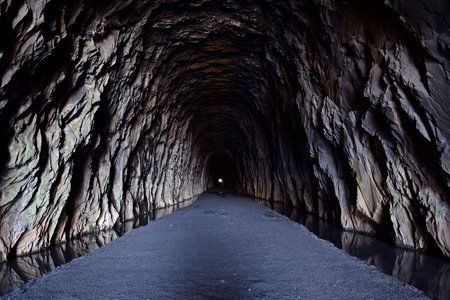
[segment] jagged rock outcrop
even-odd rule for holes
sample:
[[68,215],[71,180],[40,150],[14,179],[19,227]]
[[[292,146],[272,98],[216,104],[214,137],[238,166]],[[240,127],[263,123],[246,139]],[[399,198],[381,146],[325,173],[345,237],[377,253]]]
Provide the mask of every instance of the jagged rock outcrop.
[[344,228],[392,238],[398,245],[425,250],[434,247],[450,258],[449,174],[450,170],[450,116],[448,102],[450,87],[450,10],[447,1],[335,1],[212,1],[52,1],[0,0],[0,25],[2,36],[0,43],[0,139],[0,259],[35,251],[78,235],[106,228],[147,213],[152,208],[165,206],[194,197],[212,185],[219,175],[224,177],[228,186],[254,197],[289,203],[325,218],[339,220]]

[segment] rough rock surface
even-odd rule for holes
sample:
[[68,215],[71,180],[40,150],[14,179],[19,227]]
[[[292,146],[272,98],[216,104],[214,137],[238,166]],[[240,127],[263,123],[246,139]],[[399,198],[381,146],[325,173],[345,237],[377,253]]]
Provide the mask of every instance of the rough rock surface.
[[109,227],[145,214],[152,208],[165,206],[196,196],[214,183],[218,176],[223,176],[228,186],[254,197],[290,203],[318,216],[339,221],[345,229],[360,231],[389,238],[399,245],[423,250],[437,249],[450,258],[450,214],[449,210],[450,138],[450,5],[447,0],[429,1],[355,1],[310,0],[288,1],[178,0],[166,1],[112,0],[106,1],[0,0],[0,173],[0,259],[35,251],[78,235]]

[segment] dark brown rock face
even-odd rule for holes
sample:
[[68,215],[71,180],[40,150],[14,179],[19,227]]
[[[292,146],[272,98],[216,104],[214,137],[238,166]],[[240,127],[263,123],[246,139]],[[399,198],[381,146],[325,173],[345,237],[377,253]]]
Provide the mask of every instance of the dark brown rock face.
[[146,214],[150,209],[165,206],[194,197],[223,177],[226,185],[248,195],[292,204],[324,218],[338,220],[344,228],[392,238],[398,245],[425,250],[434,247],[450,258],[450,148],[450,6],[447,1],[330,1],[235,1],[231,0],[167,1],[106,1],[0,0],[0,139],[0,260],[38,250],[81,234],[111,227],[120,222]]

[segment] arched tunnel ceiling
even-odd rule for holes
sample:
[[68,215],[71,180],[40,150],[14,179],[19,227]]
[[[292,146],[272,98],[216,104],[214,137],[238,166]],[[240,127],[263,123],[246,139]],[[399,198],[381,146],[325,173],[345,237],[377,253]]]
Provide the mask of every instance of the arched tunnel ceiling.
[[78,235],[110,227],[143,214],[156,207],[166,206],[194,197],[212,186],[218,173],[233,178],[226,184],[243,194],[296,206],[320,217],[337,221],[346,229],[377,235],[403,246],[424,250],[437,250],[450,257],[449,168],[450,151],[448,145],[450,135],[448,98],[450,87],[450,10],[447,1],[416,1],[405,4],[401,1],[220,1],[210,0],[188,1],[14,1],[0,0],[0,71],[1,75],[0,122],[2,126],[0,152],[0,260],[38,250]]

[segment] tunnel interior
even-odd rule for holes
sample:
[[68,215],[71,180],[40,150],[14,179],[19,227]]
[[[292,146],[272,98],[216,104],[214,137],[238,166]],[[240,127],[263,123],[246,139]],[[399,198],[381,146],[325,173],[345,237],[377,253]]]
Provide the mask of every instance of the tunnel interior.
[[207,158],[205,162],[205,171],[203,180],[207,182],[203,184],[205,185],[207,189],[212,188],[224,188],[234,190],[238,186],[239,182],[239,178],[236,169],[235,163],[229,152],[223,152],[211,153]]
[[[403,3],[396,1],[235,1],[231,0],[165,1],[34,1],[1,1],[0,24],[4,37],[0,43],[1,96],[0,101],[0,154],[0,260],[36,251],[86,233],[102,230],[146,214],[152,209],[166,207],[195,197],[224,180],[224,186],[250,197],[291,205],[321,218],[338,222],[344,229],[389,238],[395,245],[424,251],[435,246],[443,256],[450,256],[449,163],[450,112],[447,103],[450,86],[449,5],[446,1]],[[422,13],[424,6],[430,14]]]

